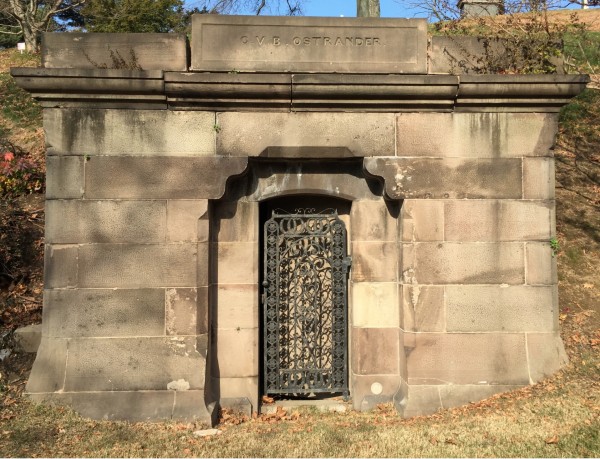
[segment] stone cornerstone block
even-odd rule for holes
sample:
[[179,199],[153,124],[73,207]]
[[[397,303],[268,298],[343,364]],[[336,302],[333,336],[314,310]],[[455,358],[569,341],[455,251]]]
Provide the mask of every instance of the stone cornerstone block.
[[47,144],[53,148],[48,153],[52,155],[68,154],[92,156],[97,155],[160,156],[210,156],[215,154],[215,114],[208,112],[186,112],[162,110],[73,109],[44,109],[44,123]]
[[65,68],[92,69],[104,66],[108,68],[115,68],[116,61],[123,60],[131,65],[135,63],[144,70],[187,71],[186,34],[145,33],[72,33],[43,33],[42,38],[42,66],[46,68]]
[[77,245],[51,245],[49,244],[45,246],[44,257],[44,284],[45,288],[72,288],[78,286],[79,249]]
[[84,190],[84,158],[72,156],[58,157],[48,156],[46,160],[46,199],[59,199],[82,198]]
[[193,15],[192,30],[192,70],[211,71],[324,72],[371,73],[375,65],[378,73],[427,73],[427,40],[426,21],[419,19],[345,18],[237,16],[211,15]]
[[59,391],[64,388],[64,384],[67,360],[67,350],[68,340],[43,337],[36,357],[36,360],[29,377],[26,389],[28,393],[38,393]]
[[42,331],[42,324],[33,324],[28,326],[20,327],[14,331],[14,336],[18,349],[27,353],[37,353],[41,341]]
[[557,371],[569,361],[561,339],[559,335],[556,331],[555,333],[527,333],[527,343],[528,357],[530,376],[532,382],[537,382],[546,377],[550,376]]

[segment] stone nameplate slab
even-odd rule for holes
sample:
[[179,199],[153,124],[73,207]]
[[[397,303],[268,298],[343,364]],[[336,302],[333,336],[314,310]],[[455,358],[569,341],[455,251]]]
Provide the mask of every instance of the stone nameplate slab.
[[387,73],[427,74],[427,39],[425,19],[338,18],[304,17],[219,16],[221,15],[194,15],[192,26],[192,70],[209,71],[308,72]]

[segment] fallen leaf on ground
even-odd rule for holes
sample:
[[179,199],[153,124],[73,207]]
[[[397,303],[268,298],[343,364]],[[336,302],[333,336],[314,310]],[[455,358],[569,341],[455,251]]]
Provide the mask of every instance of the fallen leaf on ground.
[[559,440],[557,435],[554,435],[554,436],[547,438],[545,441],[546,444],[557,444]]

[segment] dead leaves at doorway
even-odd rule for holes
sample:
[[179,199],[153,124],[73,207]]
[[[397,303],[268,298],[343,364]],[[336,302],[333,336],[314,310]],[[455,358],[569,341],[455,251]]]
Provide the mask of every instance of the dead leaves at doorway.
[[286,409],[280,406],[277,406],[275,411],[270,413],[264,413],[260,414],[253,412],[251,417],[241,413],[236,413],[233,409],[224,408],[220,409],[219,426],[236,425],[248,422],[268,423],[273,423],[283,421],[298,421],[301,417],[300,412],[295,410],[290,412]]

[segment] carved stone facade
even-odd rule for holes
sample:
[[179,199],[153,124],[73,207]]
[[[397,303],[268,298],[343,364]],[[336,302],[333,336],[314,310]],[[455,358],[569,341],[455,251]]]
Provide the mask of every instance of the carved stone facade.
[[[335,208],[348,231],[348,251],[352,259],[347,288],[347,337],[349,397],[357,410],[392,400],[404,417],[429,413],[535,382],[557,370],[566,358],[559,335],[556,267],[549,241],[555,235],[553,146],[559,108],[586,86],[586,76],[427,75],[425,23],[418,20],[315,20],[310,18],[264,19],[210,17],[208,35],[198,34],[200,18],[194,24],[190,72],[184,36],[143,36],[45,35],[44,69],[12,69],[13,76],[43,104],[47,146],[46,256],[43,337],[27,388],[32,399],[67,404],[89,417],[116,419],[214,419],[219,405],[261,410],[264,327],[263,225],[274,208]],[[259,73],[233,63],[258,29],[271,38],[269,46],[293,46],[298,31],[323,40],[305,45],[305,54],[339,30],[355,27],[355,36],[378,38],[377,26],[386,27],[379,44],[393,39],[390,24],[416,36],[414,56],[395,66],[392,55],[380,69],[376,62],[345,63],[344,74],[326,71],[327,49],[319,49],[314,59],[303,55],[301,74],[286,70],[285,52],[273,64],[260,57]],[[106,62],[112,42],[124,57],[131,50],[144,70],[92,69],[89,61]],[[218,61],[204,65],[203,42],[228,35]],[[149,43],[163,59],[150,59]]]

